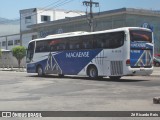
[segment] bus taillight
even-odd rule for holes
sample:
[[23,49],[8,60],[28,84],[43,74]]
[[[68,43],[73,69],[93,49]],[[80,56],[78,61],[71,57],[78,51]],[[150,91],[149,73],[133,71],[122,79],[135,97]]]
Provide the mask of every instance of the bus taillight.
[[126,65],[129,66],[130,66],[130,59],[127,59],[126,61]]

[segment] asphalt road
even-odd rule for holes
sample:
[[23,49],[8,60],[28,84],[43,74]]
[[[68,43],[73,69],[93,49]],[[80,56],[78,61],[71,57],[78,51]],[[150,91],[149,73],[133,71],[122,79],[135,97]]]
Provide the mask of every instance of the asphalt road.
[[[152,76],[130,76],[124,77],[120,80],[111,80],[108,78],[97,80],[91,80],[86,77],[67,77],[61,78],[51,75],[44,77],[39,77],[35,74],[28,74],[24,72],[18,72],[0,71],[0,111],[160,111],[160,104],[153,104],[153,97],[160,96],[160,75],[157,74]],[[154,72],[159,73],[160,68],[156,68]]]

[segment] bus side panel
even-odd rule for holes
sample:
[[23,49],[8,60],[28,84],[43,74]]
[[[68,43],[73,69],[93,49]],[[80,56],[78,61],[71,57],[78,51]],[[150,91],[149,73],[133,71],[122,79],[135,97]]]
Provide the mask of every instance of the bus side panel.
[[98,71],[98,76],[105,76],[104,73],[104,65],[106,62],[104,60],[104,49],[95,57],[94,57],[92,61],[87,64],[83,70],[79,72],[79,75],[87,75],[87,70],[90,65],[92,65],[96,66],[96,67]]
[[[78,74],[81,75],[86,75],[88,66],[92,64],[96,66],[98,71],[98,76],[122,76],[123,74],[123,61],[124,61],[122,56],[123,56],[124,51],[124,47],[121,47],[113,50],[111,49],[104,49],[90,62],[85,66],[85,69],[81,69],[83,70]],[[114,65],[111,64],[114,63]]]
[[105,53],[104,56],[104,60],[103,64],[104,63],[103,67],[104,67],[103,69],[105,77],[106,76],[123,76],[123,63],[124,59],[123,57],[124,49],[123,51],[124,47],[123,45],[122,47],[121,47],[114,49],[106,49],[104,53]]
[[85,68],[85,66],[93,60],[93,58],[102,51],[102,49],[98,49],[94,50],[81,50],[75,51],[77,50],[73,51],[75,50],[71,51],[68,51],[62,52],[54,56],[54,57],[57,62],[57,63],[61,69],[62,70],[62,74],[71,75],[78,75],[78,74],[81,70]]
[[27,66],[27,73],[36,73],[36,67],[34,63],[28,63]]

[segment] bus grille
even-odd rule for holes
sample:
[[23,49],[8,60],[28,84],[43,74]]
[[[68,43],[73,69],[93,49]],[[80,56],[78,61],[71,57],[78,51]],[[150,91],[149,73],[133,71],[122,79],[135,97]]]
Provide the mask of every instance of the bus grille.
[[110,63],[111,67],[110,65],[111,71],[111,75],[123,75],[123,62],[121,61],[111,61],[111,65]]

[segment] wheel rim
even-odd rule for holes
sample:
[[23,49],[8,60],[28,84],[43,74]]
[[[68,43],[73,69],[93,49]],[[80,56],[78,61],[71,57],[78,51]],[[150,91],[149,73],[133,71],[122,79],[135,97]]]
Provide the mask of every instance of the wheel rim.
[[93,68],[91,68],[90,71],[90,77],[95,78],[97,75],[97,71]]

